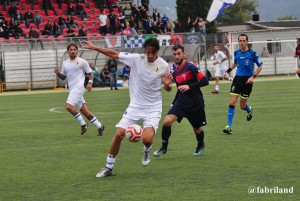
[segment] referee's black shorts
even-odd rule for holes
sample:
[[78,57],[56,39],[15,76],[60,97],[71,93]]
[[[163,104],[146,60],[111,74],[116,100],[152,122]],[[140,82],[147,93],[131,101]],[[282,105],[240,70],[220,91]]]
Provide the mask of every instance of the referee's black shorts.
[[246,84],[246,83],[250,76],[235,76],[233,80],[232,86],[231,84],[230,94],[235,95],[239,95],[242,97],[240,98],[248,99],[252,91],[253,83],[251,84]]
[[206,119],[205,111],[204,108],[200,108],[194,111],[188,111],[183,109],[179,107],[176,104],[172,106],[168,112],[168,114],[172,114],[178,117],[177,121],[180,123],[183,117],[187,118],[189,122],[192,126],[194,128],[199,128],[206,125],[207,124]]

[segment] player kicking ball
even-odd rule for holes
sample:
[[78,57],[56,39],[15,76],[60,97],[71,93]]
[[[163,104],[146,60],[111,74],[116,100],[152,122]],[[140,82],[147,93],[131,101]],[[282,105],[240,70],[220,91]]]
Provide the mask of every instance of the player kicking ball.
[[144,144],[142,160],[142,165],[146,166],[151,162],[150,153],[154,137],[156,133],[161,116],[162,110],[162,95],[161,93],[162,83],[166,91],[170,91],[172,88],[172,75],[171,77],[169,66],[167,62],[157,55],[160,48],[158,40],[153,38],[147,39],[144,44],[144,54],[140,54],[123,52],[118,52],[112,49],[96,47],[90,41],[84,41],[81,43],[86,44],[85,48],[97,51],[107,56],[115,59],[119,59],[119,61],[131,67],[129,91],[130,95],[130,102],[124,113],[122,118],[116,126],[116,131],[110,147],[105,166],[95,177],[99,178],[113,175],[112,174],[113,167],[120,149],[121,143],[125,136],[125,132],[129,125],[137,124],[139,120],[143,120],[143,144]]
[[[81,127],[81,135],[85,134],[87,130],[87,124],[83,118],[81,114],[82,114],[93,124],[98,128],[98,136],[101,136],[103,134],[104,126],[88,109],[85,101],[83,96],[85,92],[84,82],[85,80],[85,72],[89,77],[89,81],[86,87],[87,90],[90,91],[92,90],[93,74],[91,69],[87,61],[81,58],[77,57],[78,49],[77,44],[69,44],[67,50],[69,55],[69,59],[65,60],[62,65],[62,72],[59,72],[59,68],[57,67],[54,68],[54,71],[60,79],[65,80],[67,77],[69,90],[69,95],[67,99],[65,109],[73,115],[76,120],[80,123]],[[80,113],[76,110],[80,110]]]

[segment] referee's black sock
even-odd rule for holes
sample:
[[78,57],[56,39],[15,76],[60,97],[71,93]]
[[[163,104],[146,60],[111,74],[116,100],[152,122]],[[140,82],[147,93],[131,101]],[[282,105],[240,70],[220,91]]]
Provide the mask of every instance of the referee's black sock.
[[300,79],[300,73],[297,73],[297,74]]
[[203,146],[204,144],[204,132],[202,129],[201,132],[197,134],[196,133],[196,138],[199,146]]
[[169,127],[163,126],[162,129],[162,146],[166,148],[167,148],[168,144],[168,141],[171,134],[171,126]]

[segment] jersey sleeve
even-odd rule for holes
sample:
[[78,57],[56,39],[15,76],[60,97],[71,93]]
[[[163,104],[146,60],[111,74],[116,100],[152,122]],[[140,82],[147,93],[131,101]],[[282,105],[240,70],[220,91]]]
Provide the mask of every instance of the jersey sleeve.
[[263,65],[263,64],[258,55],[255,51],[253,55],[254,59],[254,60],[257,66],[260,67]]
[[62,73],[65,77],[66,75],[65,64],[65,60],[62,65],[62,70],[61,75]]
[[83,67],[84,71],[86,74],[90,74],[92,71],[92,70],[89,65],[87,61],[85,60],[83,60]]
[[226,58],[226,54],[225,56],[224,52],[220,51],[220,55],[222,58],[222,59]]
[[134,65],[135,59],[138,55],[139,54],[134,54],[126,52],[120,52],[119,55],[119,61],[125,64],[126,65],[133,67]]

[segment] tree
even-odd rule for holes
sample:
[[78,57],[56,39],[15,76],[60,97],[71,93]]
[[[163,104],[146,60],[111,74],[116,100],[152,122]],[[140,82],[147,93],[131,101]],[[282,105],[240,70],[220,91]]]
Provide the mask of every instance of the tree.
[[237,0],[236,3],[229,7],[225,9],[223,15],[219,17],[216,19],[217,23],[217,25],[233,25],[242,24],[252,19],[252,15],[257,13],[256,8],[258,5],[258,0]]
[[[256,8],[258,5],[258,0],[237,0],[235,4],[225,9],[223,14],[214,21],[207,24],[206,28],[208,33],[216,32],[216,25],[231,25],[240,24],[244,23],[252,18],[252,14],[256,14]],[[177,8],[176,6],[178,18],[181,22],[185,31],[188,31],[188,17],[191,17],[194,21],[198,15],[204,19],[205,19],[210,8],[212,0],[176,0]]]

